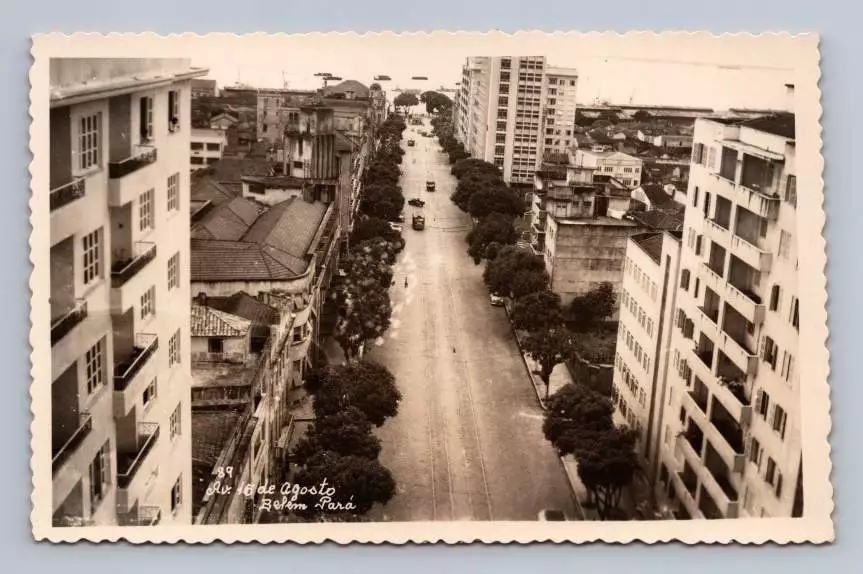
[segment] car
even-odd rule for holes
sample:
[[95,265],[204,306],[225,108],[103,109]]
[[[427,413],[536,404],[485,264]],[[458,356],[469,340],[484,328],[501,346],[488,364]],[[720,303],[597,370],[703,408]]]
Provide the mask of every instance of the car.
[[410,198],[412,199],[408,200],[408,204],[415,207],[424,207],[425,203],[424,201],[418,198]]
[[415,140],[411,139],[407,141],[407,145],[410,147],[416,146],[415,145]]
[[435,182],[432,180],[428,180],[426,183],[426,191],[430,191],[431,192],[435,191]]
[[397,216],[396,221],[398,223],[404,223],[405,221],[405,217],[403,213],[401,213]]
[[390,228],[394,231],[396,231],[400,233],[403,231],[403,226],[396,223],[390,222]]
[[490,302],[492,306],[503,306],[504,302],[503,298],[495,294],[491,294],[490,297]]
[[565,515],[562,511],[554,509],[545,509],[540,511],[538,515],[538,521],[565,521],[567,520]]

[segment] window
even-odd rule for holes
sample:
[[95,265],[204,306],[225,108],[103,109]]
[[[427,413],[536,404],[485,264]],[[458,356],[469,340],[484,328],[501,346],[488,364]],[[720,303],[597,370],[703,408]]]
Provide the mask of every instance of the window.
[[153,137],[153,98],[148,96],[139,98],[139,110],[140,116],[139,120],[140,134],[140,139],[142,143],[149,142]]
[[506,138],[506,134],[496,134],[496,143],[501,144],[505,144]]
[[793,363],[794,359],[792,355],[789,354],[788,361],[784,376],[786,382],[790,382],[793,370]]
[[172,413],[170,417],[170,436],[171,440],[180,435],[181,433],[181,404],[178,404]]
[[779,351],[778,347],[771,337],[765,335],[763,345],[762,360],[771,365],[771,369],[775,371]]
[[89,115],[83,116],[79,120],[78,141],[78,147],[79,169],[83,171],[99,166],[101,163],[101,113],[97,113]]
[[506,131],[506,122],[504,121],[498,121],[497,124],[497,131]]
[[497,145],[495,147],[495,155],[496,155],[500,156],[505,154],[505,146]]
[[792,238],[791,234],[785,231],[786,230],[781,230],[780,234],[779,251],[779,257],[786,259],[789,257],[791,240]]
[[505,108],[499,108],[497,114],[498,119],[505,119],[507,116],[507,109]]
[[169,338],[169,367],[173,367],[175,364],[179,364],[181,362],[180,333],[179,329]]
[[219,152],[221,148],[221,144],[219,143],[206,143],[206,147],[207,151],[212,151]]
[[167,211],[177,211],[180,209],[179,186],[179,173],[176,173],[168,177],[167,184]]
[[105,497],[109,489],[111,472],[110,465],[110,441],[106,441],[96,454],[89,467],[91,512],[95,511],[99,504]]
[[715,168],[716,156],[716,149],[713,147],[708,147],[707,167],[712,169]]
[[693,200],[693,206],[697,207],[698,203],[699,195],[699,187],[695,185],[694,189]]
[[702,242],[703,236],[699,234],[696,238],[695,250],[695,254],[700,256],[701,255],[702,247]]
[[216,353],[220,354],[224,352],[224,342],[222,338],[209,337],[208,340],[208,353]]
[[152,229],[154,225],[153,208],[154,195],[155,191],[151,189],[139,195],[139,230],[142,232],[147,231]]
[[777,472],[777,468],[776,463],[772,457],[768,457],[767,463],[765,471],[765,479],[769,484],[774,485],[776,480]]
[[688,291],[690,282],[690,271],[687,269],[683,269],[681,273],[680,287],[683,289]]
[[749,461],[753,463],[756,467],[760,468],[762,458],[763,450],[759,442],[755,437],[751,437],[749,445]]
[[755,408],[759,415],[767,422],[770,406],[770,397],[768,393],[762,389],[759,389],[756,399],[756,403]]
[[508,105],[508,97],[506,96],[499,96],[498,101],[498,106],[503,107],[509,106]]
[[179,131],[180,127],[180,92],[175,90],[168,91],[168,120],[169,132],[173,133]]
[[704,156],[703,158],[704,152],[704,147],[705,147],[703,143],[696,143],[693,147],[693,155],[692,162],[696,164],[703,164]]
[[144,407],[149,406],[152,401],[157,397],[157,380],[155,377],[149,384],[143,393],[142,400]]
[[177,479],[172,488],[171,493],[171,511],[175,513],[182,503],[182,474]]
[[793,326],[794,328],[799,330],[799,299],[795,297],[792,297],[792,301],[789,319],[789,321]]
[[102,272],[102,227],[82,237],[83,257],[83,279],[85,286],[96,279],[101,278]]
[[774,408],[772,420],[772,429],[779,434],[782,439],[784,440],[787,422],[787,413],[780,405],[776,404]]
[[796,208],[797,204],[796,185],[796,175],[788,175],[786,181],[785,200],[794,207]]
[[770,303],[769,307],[771,311],[777,311],[780,309],[781,297],[781,289],[779,285],[773,285],[771,289]]
[[180,287],[180,277],[179,260],[180,254],[177,252],[169,258],[167,265],[168,281],[168,287],[169,291]]
[[146,319],[155,313],[155,286],[152,286],[144,292],[140,299],[140,316],[142,320]]
[[93,393],[103,386],[105,380],[104,373],[105,366],[104,361],[104,353],[105,339],[103,338],[97,342],[94,346],[85,353],[85,362],[87,389],[88,395]]

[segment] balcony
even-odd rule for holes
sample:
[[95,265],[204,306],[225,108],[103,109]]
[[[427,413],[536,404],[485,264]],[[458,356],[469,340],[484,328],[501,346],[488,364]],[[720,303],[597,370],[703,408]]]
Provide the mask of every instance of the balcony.
[[738,473],[743,471],[745,464],[743,434],[740,425],[733,421],[729,413],[720,404],[714,403],[713,411],[711,415],[711,430],[708,442],[733,471]]
[[723,331],[719,336],[719,344],[722,351],[745,375],[756,375],[758,364],[758,356],[735,340],[732,336]]
[[719,401],[737,423],[742,424],[747,424],[751,421],[752,411],[750,404],[750,400],[746,392],[744,383],[738,380],[728,381],[722,378],[718,378],[713,390],[714,400]]
[[727,303],[734,307],[738,312],[750,322],[756,324],[763,323],[766,313],[766,306],[762,304],[760,298],[751,291],[740,289],[729,282],[725,284],[725,296]]
[[139,333],[135,335],[135,343],[129,356],[118,363],[114,367],[114,374],[113,378],[114,390],[118,392],[123,392],[132,383],[136,376],[147,363],[158,348],[158,337],[153,334]]
[[112,289],[121,287],[141,270],[156,257],[156,244],[148,242],[135,242],[133,245],[133,253],[131,258],[125,258],[112,263],[111,278]]
[[709,218],[705,220],[705,235],[712,241],[727,249],[730,244],[731,233],[728,229],[723,227],[713,220]]
[[157,162],[157,148],[150,146],[137,146],[131,156],[119,161],[109,161],[109,198],[108,202],[110,207],[120,207],[134,201],[142,191],[155,187],[158,183],[155,179],[155,174],[147,168]]
[[161,519],[161,508],[154,506],[140,506],[127,513],[118,515],[118,524],[121,526],[153,526],[158,525]]
[[117,484],[120,489],[129,489],[132,483],[157,441],[159,434],[159,427],[157,423],[147,423],[143,422],[137,424],[137,434],[136,449],[131,452],[117,452]]
[[771,270],[773,254],[749,242],[737,235],[732,235],[730,244],[733,254],[745,263],[754,269],[762,273],[767,273]]
[[51,323],[51,342],[52,346],[56,344],[60,341],[88,316],[87,305],[85,300],[79,299],[71,309]]
[[86,192],[86,178],[79,178],[50,191],[49,199],[50,211],[53,212],[85,196]]
[[53,453],[52,460],[52,473],[55,474],[62,468],[65,463],[89,435],[92,429],[92,417],[88,414],[81,414],[79,425],[72,435]]
[[702,271],[699,275],[706,286],[710,287],[715,293],[721,293],[725,282],[724,278],[711,268],[708,262],[702,262]]

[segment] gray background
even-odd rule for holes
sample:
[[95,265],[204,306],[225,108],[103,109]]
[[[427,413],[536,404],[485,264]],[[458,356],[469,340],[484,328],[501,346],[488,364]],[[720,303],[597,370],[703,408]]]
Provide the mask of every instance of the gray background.
[[[861,497],[857,488],[861,476],[857,437],[863,433],[860,369],[855,368],[855,326],[863,323],[858,296],[860,201],[852,187],[853,136],[863,132],[859,116],[852,103],[861,104],[860,66],[853,60],[863,54],[859,3],[852,0],[726,0],[704,3],[693,0],[531,0],[442,0],[266,1],[240,0],[146,0],[134,2],[82,0],[3,1],[0,41],[1,50],[0,135],[4,200],[0,213],[2,271],[0,275],[0,352],[5,392],[0,404],[0,489],[3,505],[0,539],[3,572],[33,572],[230,572],[248,569],[303,572],[536,572],[584,571],[657,573],[682,571],[717,572],[860,572]],[[36,32],[73,31],[237,32],[486,30],[494,28],[512,32],[520,29],[559,30],[707,29],[714,32],[815,31],[822,33],[823,115],[826,193],[833,433],[831,439],[833,451],[837,544],[819,547],[724,547],[571,545],[495,546],[267,546],[154,546],[136,549],[126,545],[55,545],[33,543],[30,531],[29,423],[28,262],[28,100],[29,36]]]

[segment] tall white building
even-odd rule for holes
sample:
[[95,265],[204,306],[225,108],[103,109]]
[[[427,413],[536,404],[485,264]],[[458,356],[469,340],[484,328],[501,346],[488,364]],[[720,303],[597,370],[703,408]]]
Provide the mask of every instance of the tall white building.
[[795,139],[793,114],[777,114],[749,120],[700,119],[696,120],[677,298],[661,445],[660,485],[681,517],[697,518],[801,516],[803,504],[798,359],[799,304],[797,286]]
[[501,168],[504,181],[519,184],[533,184],[533,177],[541,162],[545,151],[563,152],[574,143],[575,98],[577,87],[577,73],[575,69],[547,67],[543,56],[530,57],[473,57],[468,59],[463,69],[458,103],[456,134],[472,157],[485,160]]
[[53,516],[55,525],[149,525],[159,523],[190,524],[191,496],[189,285],[189,171],[191,79],[207,73],[182,59],[53,59],[50,64],[51,107],[50,120],[50,279],[51,283]]
[[668,356],[676,298],[681,238],[678,232],[659,231],[633,235],[628,239],[621,291],[618,334],[616,349],[612,394],[617,422],[626,424],[638,431],[639,439],[637,448],[640,456],[646,460],[655,460],[654,445],[663,412],[662,408]]

